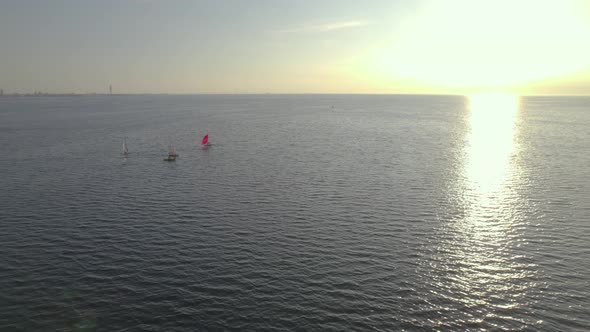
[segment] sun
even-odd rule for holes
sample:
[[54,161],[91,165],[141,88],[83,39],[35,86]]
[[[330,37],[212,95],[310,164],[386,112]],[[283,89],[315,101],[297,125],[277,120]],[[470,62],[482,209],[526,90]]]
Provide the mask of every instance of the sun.
[[528,0],[516,1],[500,0],[496,1],[452,0],[448,1],[427,1],[423,9],[403,23],[388,45],[383,46],[376,57],[375,72],[380,71],[384,79],[389,78],[462,93],[500,89],[517,93],[532,83],[551,81],[558,77],[575,76],[590,68],[590,44],[581,41],[590,38],[590,15],[583,11],[584,3],[579,1],[534,1]]

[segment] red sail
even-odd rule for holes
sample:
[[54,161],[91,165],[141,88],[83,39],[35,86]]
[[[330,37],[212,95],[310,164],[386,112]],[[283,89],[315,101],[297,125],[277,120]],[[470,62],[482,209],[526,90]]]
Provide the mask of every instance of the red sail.
[[203,138],[201,143],[202,145],[206,145],[208,142],[208,134],[206,134]]

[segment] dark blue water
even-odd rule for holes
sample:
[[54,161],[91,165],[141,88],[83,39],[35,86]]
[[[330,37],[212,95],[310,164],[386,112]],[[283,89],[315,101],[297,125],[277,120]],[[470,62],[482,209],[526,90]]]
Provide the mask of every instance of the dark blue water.
[[[231,329],[246,330],[536,330],[555,331],[590,330],[590,99],[581,97],[468,98],[452,96],[354,96],[336,95],[264,96],[125,96],[0,98],[0,331],[183,331]],[[176,162],[162,161],[172,143],[180,155]],[[197,143],[208,132],[213,145],[204,150]],[[130,152],[127,159],[120,154],[125,135]]]

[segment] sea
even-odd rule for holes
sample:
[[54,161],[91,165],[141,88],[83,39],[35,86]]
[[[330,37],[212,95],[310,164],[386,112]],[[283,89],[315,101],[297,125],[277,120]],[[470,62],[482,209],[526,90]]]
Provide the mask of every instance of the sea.
[[[0,331],[548,331],[590,331],[590,97],[553,97],[405,95],[263,95],[129,95],[1,97],[0,107]],[[174,162],[163,161],[172,146],[180,155]],[[210,147],[199,146],[203,135],[209,134]],[[130,154],[121,155],[125,140]]]

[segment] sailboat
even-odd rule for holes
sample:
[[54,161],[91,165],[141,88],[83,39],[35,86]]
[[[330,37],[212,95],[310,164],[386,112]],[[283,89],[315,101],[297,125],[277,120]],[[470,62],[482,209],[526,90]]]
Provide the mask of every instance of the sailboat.
[[208,139],[208,134],[207,134],[202,138],[201,145],[201,146],[206,147],[204,146],[208,146],[211,144],[208,141],[209,137]]
[[169,150],[168,157],[163,159],[165,160],[163,161],[175,161],[178,156],[179,156],[177,153],[175,148],[170,145],[169,146]]
[[169,156],[177,157],[179,156],[177,152],[176,151],[175,147],[170,146],[169,149]]
[[127,157],[129,153],[126,141],[127,137],[126,138],[125,136],[124,141],[122,148],[123,151],[122,152],[123,156]]

